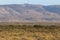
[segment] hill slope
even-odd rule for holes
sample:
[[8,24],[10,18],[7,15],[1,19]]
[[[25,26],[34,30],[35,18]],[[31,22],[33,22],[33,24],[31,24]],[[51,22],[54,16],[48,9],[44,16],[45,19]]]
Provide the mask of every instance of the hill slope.
[[0,21],[3,22],[60,22],[60,5],[54,5],[46,6],[40,5],[26,4],[12,4],[8,5],[0,5]]

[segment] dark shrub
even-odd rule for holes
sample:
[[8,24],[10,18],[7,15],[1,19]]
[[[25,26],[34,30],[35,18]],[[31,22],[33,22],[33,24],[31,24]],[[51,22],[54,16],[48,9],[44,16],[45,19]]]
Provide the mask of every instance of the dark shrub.
[[41,28],[45,26],[39,25],[33,25],[33,27],[37,28]]

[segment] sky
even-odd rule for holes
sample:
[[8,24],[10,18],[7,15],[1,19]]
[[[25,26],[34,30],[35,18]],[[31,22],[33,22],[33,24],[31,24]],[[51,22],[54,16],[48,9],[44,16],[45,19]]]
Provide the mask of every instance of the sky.
[[60,5],[60,0],[0,0],[0,5],[11,4],[22,4],[26,3],[31,4],[35,4],[46,5]]

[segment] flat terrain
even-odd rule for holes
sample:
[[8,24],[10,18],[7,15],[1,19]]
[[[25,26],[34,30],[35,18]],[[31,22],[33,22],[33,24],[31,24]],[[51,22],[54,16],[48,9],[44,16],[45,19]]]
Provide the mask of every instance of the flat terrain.
[[0,40],[60,40],[60,26],[52,25],[47,26],[41,25],[0,25]]

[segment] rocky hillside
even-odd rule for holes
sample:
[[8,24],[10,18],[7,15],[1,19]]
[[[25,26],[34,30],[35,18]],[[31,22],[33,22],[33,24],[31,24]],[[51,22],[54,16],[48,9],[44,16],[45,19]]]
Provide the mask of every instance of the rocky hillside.
[[53,5],[45,6],[41,5],[27,4],[12,4],[8,5],[0,5],[0,21],[3,22],[60,22],[60,5]]

